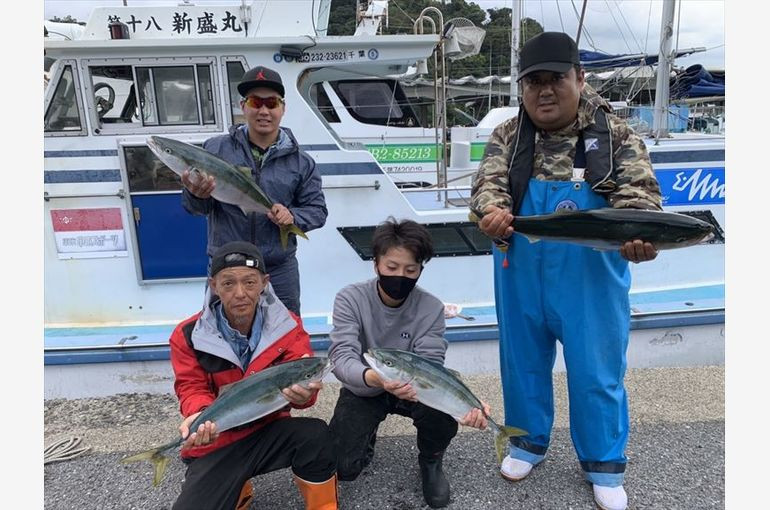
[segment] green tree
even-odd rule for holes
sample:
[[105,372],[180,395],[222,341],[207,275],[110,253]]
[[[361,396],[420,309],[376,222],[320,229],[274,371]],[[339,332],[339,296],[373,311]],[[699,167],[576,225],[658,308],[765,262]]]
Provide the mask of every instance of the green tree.
[[344,35],[353,35],[356,27],[356,0],[332,0],[330,9],[327,34],[331,36]]

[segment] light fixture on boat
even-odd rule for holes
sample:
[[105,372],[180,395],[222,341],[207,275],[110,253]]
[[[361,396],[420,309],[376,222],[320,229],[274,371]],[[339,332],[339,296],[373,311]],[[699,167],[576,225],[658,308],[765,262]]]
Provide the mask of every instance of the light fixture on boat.
[[427,59],[421,59],[416,62],[416,73],[419,75],[428,74],[429,71],[427,63]]
[[130,39],[128,28],[126,24],[116,20],[112,21],[108,24],[108,31],[109,29],[111,39]]
[[455,37],[450,36],[445,40],[444,53],[447,58],[457,57],[462,54],[458,41]]

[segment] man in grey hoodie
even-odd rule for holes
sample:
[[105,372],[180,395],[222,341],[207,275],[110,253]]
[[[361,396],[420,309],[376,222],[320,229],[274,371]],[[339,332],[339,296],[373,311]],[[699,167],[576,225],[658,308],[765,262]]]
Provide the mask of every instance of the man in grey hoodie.
[[276,294],[286,307],[300,316],[300,288],[296,237],[291,235],[286,250],[280,244],[279,226],[294,224],[305,232],[322,227],[328,214],[322,189],[322,179],[313,159],[302,150],[290,130],[279,125],[286,109],[284,98],[285,92],[280,75],[272,69],[259,66],[247,71],[238,85],[238,91],[243,96],[241,107],[247,124],[233,126],[228,134],[214,137],[204,143],[203,148],[235,165],[250,168],[255,181],[275,203],[270,213],[266,215],[251,213],[246,217],[237,206],[220,202],[210,196],[217,184],[212,176],[194,184],[187,175],[183,175],[182,205],[191,214],[207,216],[208,239],[207,251],[210,258],[219,247],[231,241],[246,241],[256,245],[264,256],[267,271]]
[[[447,506],[451,489],[442,469],[443,454],[458,430],[458,422],[448,415],[417,402],[415,390],[406,382],[382,380],[363,360],[362,354],[370,348],[393,348],[410,351],[443,364],[446,351],[444,305],[440,300],[416,285],[424,265],[434,255],[430,234],[424,226],[410,220],[398,222],[391,218],[376,228],[373,237],[374,268],[377,278],[349,285],[339,291],[335,298],[329,355],[335,367],[334,374],[343,385],[329,426],[337,452],[338,480],[353,481],[372,460],[378,425],[391,413],[411,417],[417,430],[418,459],[425,501],[434,508]],[[483,415],[477,408],[461,419],[459,423],[483,429],[488,425]]]

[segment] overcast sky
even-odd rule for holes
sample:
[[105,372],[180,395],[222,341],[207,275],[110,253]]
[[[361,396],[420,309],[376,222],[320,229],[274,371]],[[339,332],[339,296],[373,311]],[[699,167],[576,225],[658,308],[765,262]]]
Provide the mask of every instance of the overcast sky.
[[[588,0],[584,23],[587,33],[581,36],[580,49],[595,49],[608,53],[657,53],[661,20],[662,0]],[[676,65],[684,67],[698,63],[710,69],[724,69],[725,54],[724,43],[724,0],[681,0],[677,7],[680,20],[678,30],[678,46],[676,36],[672,44],[682,49],[704,46],[708,51],[677,60]],[[529,0],[522,3],[525,17],[535,18],[547,30],[564,31],[575,37],[582,0]],[[70,15],[79,20],[86,21],[92,8],[96,6],[123,5],[123,0],[44,0],[44,18]],[[182,1],[168,0],[126,0],[129,5],[179,5]],[[486,9],[512,6],[512,0],[476,0],[475,3]],[[223,4],[238,5],[239,0],[200,0],[192,3],[199,5]],[[407,8],[410,0],[391,0],[391,9],[397,9],[396,5]],[[273,0],[287,3],[293,0]]]

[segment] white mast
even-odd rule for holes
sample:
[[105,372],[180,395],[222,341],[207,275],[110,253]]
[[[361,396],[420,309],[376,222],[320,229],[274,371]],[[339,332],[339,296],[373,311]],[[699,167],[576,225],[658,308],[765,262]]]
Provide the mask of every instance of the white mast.
[[518,102],[518,54],[521,19],[521,3],[517,0],[513,0],[512,5],[511,57],[510,61],[511,65],[511,73],[510,93],[509,106],[515,106]]
[[672,48],[673,26],[675,7],[675,0],[664,0],[662,14],[659,56],[657,71],[656,93],[655,100],[653,126],[653,134],[656,139],[668,136],[668,119],[669,85],[672,57],[671,48]]

